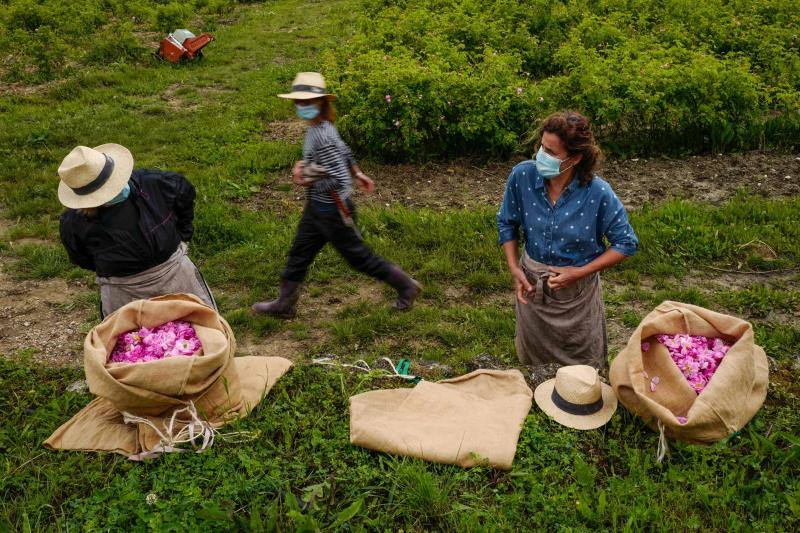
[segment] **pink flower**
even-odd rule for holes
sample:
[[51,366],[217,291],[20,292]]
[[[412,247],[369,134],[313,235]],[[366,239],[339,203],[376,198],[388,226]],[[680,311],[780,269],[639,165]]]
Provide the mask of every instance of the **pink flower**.
[[679,416],[677,417],[676,417],[679,424],[683,425],[687,423],[688,421],[686,417]]
[[645,352],[649,351],[650,347],[650,343],[648,342],[644,342],[641,344],[641,348],[643,352]]
[[681,334],[674,335],[656,335],[657,341],[667,347],[671,357],[694,391],[699,394],[707,385],[730,346],[721,339]]
[[390,94],[386,94],[385,97],[385,99],[387,103],[391,103],[392,99],[392,96]]
[[110,362],[132,363],[147,362],[173,356],[191,356],[197,354],[202,348],[201,343],[190,323],[183,321],[172,321],[155,328],[141,328],[137,331],[126,332],[119,336],[115,348],[111,353]]

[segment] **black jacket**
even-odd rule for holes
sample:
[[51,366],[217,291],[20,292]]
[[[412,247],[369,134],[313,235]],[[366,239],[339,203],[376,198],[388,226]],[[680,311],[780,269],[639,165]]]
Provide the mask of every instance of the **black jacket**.
[[[189,242],[194,232],[193,225],[195,190],[191,183],[181,174],[157,169],[135,169],[130,180],[131,191],[128,199],[118,206],[101,207],[96,217],[88,217],[71,208],[61,214],[60,231],[62,241],[72,262],[81,267],[95,272],[101,277],[122,276],[136,274],[162,263],[174,253],[181,241]],[[132,223],[138,216],[138,225],[129,224],[119,218],[124,214]]]

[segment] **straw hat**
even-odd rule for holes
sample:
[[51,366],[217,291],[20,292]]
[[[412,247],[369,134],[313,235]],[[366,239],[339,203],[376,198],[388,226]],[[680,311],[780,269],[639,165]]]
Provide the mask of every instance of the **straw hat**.
[[544,412],[560,424],[574,429],[587,430],[600,427],[609,421],[617,407],[617,399],[611,386],[601,383],[597,370],[587,365],[562,366],[556,373],[556,377],[540,384],[533,393],[537,404]]
[[98,207],[113,199],[123,189],[130,179],[134,164],[133,157],[129,150],[119,144],[104,144],[93,148],[79,146],[73,149],[64,159],[58,169],[58,173],[61,180],[58,190],[58,197],[63,206],[76,209]]
[[304,100],[320,98],[324,97],[330,99],[335,98],[335,96],[326,92],[326,86],[324,78],[321,74],[314,72],[300,72],[295,78],[292,84],[292,92],[278,95],[281,98],[296,100]]

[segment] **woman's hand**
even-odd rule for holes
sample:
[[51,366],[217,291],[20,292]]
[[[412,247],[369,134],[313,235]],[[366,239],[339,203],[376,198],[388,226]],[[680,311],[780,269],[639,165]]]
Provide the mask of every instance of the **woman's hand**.
[[525,297],[529,293],[534,290],[533,286],[531,285],[522,269],[518,267],[511,268],[511,273],[515,286],[515,290],[518,301],[523,304],[527,304],[528,302]]
[[304,161],[301,160],[296,162],[293,168],[292,173],[292,181],[296,184],[303,187],[308,187],[312,182],[302,177],[302,173],[304,165]]
[[375,185],[372,179],[367,176],[362,172],[358,171],[355,175],[356,183],[358,188],[362,191],[366,193],[371,193],[375,190]]
[[557,291],[567,287],[581,279],[587,275],[583,268],[570,266],[564,267],[549,267],[549,271],[553,274],[548,279],[548,285],[552,291]]

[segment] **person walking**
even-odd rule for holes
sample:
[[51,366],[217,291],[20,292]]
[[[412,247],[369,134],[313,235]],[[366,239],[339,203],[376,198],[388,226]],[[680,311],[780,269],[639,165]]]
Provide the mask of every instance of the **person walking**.
[[93,148],[78,146],[65,157],[58,169],[60,180],[57,197],[67,209],[60,218],[60,235],[71,262],[82,268],[95,272],[101,295],[101,317],[105,317],[131,301],[173,293],[188,293],[196,295],[212,308],[217,308],[212,294],[198,269],[188,256],[188,243],[193,235],[195,190],[192,184],[180,173],[153,169],[134,169],[134,159],[129,149],[117,144],[106,144]]
[[[579,113],[567,111],[551,115],[542,122],[535,160],[518,164],[511,172],[497,217],[499,240],[515,285],[516,299],[516,349],[519,360],[524,364],[591,365],[599,370],[607,366],[607,342],[605,317],[599,273],[618,264],[638,250],[638,240],[630,224],[624,207],[608,183],[594,173],[601,159],[601,152],[595,141],[588,119]],[[524,252],[519,259],[520,231],[524,240]]]
[[335,112],[332,101],[334,96],[326,92],[325,80],[320,73],[304,72],[296,76],[290,93],[277,96],[294,101],[297,115],[308,123],[303,148],[303,159],[294,165],[292,176],[293,182],[306,189],[306,202],[286,264],[281,276],[279,297],[275,300],[255,303],[252,307],[253,312],[285,318],[295,317],[301,286],[315,257],[327,243],[331,243],[337,251],[356,270],[385,282],[397,290],[397,299],[393,306],[397,310],[409,310],[421,292],[421,285],[400,268],[374,253],[363,240],[356,223],[356,207],[352,200],[353,182],[363,191],[369,193],[374,190],[374,182],[361,171],[349,148],[341,138],[334,124]]

